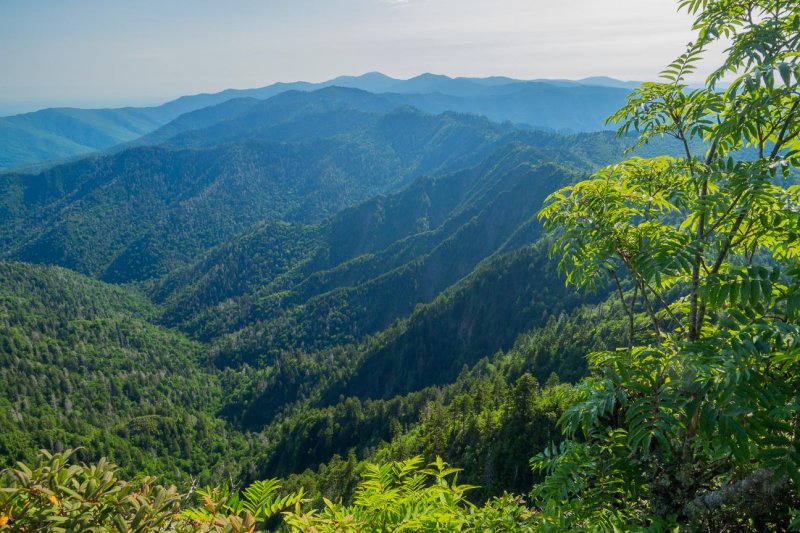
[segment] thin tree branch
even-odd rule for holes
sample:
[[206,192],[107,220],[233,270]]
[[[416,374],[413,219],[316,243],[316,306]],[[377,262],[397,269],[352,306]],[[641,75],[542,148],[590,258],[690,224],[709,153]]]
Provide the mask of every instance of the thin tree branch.
[[[609,272],[613,279],[615,280],[622,306],[629,318],[629,325],[628,346],[629,352],[632,352],[634,341],[634,321],[633,304],[631,305],[631,309],[629,310],[624,296],[624,292],[622,288],[621,283],[617,274],[614,269],[609,269]],[[634,300],[635,298],[635,292],[634,294]]]
[[[661,332],[658,320],[654,312],[651,304],[647,296],[644,286],[642,286],[641,295],[649,316],[653,325],[657,339],[661,337]],[[644,281],[640,281],[641,284],[644,285]]]
[[[783,124],[780,134],[770,155],[770,160],[774,160],[778,154],[784,143],[792,138],[785,139],[786,134],[792,119],[792,117],[800,104],[800,100],[795,100],[794,104],[791,107]],[[793,135],[796,136],[797,132]]]

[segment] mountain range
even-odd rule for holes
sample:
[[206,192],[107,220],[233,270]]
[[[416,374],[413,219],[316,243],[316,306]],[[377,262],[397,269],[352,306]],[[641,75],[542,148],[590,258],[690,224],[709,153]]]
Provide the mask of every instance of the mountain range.
[[107,149],[119,144],[133,141],[169,123],[183,114],[236,99],[246,98],[264,100],[286,91],[310,91],[336,86],[392,95],[394,103],[406,103],[424,111],[435,113],[453,111],[480,114],[495,120],[527,124],[532,127],[577,132],[604,129],[603,119],[620,105],[629,89],[639,84],[600,77],[577,80],[544,80],[524,81],[501,77],[479,78],[451,78],[443,75],[425,74],[406,80],[399,80],[374,72],[358,76],[344,76],[320,83],[299,82],[275,84],[260,88],[239,90],[231,89],[216,93],[185,96],[154,107],[103,109],[54,108],[0,118],[0,170],[26,166],[34,170],[49,162],[72,158]]
[[[4,465],[42,447],[84,446],[86,459],[107,455],[132,474],[147,470],[183,484],[192,476],[206,481],[223,475],[245,480],[274,475],[325,484],[323,474],[377,454],[437,453],[456,463],[474,465],[470,480],[484,486],[484,496],[517,489],[530,481],[523,438],[544,442],[554,430],[557,411],[536,411],[537,426],[511,434],[512,414],[502,403],[524,389],[527,395],[586,374],[585,348],[611,346],[620,338],[620,310],[605,304],[606,292],[583,296],[566,287],[549,256],[536,213],[549,193],[621,158],[632,141],[605,131],[566,134],[433,106],[444,93],[378,93],[335,85],[314,90],[284,90],[266,99],[240,95],[183,114],[132,141],[109,150],[32,173],[16,171],[0,175],[0,417],[11,422],[0,437],[0,458]],[[495,398],[469,414],[498,421],[474,434],[441,440],[439,416],[489,393]],[[472,85],[513,103],[509,80],[430,80]],[[677,147],[658,139],[637,149],[640,155],[673,153]],[[616,91],[621,89],[547,85],[546,91]],[[378,86],[390,80],[376,75],[362,79]],[[523,84],[523,91],[542,91],[538,84]]]

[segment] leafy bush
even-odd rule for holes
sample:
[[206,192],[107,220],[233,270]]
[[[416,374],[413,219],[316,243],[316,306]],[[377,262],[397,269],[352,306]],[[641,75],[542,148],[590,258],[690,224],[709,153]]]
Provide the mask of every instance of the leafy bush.
[[115,467],[103,459],[92,465],[69,463],[76,450],[53,454],[42,450],[31,468],[20,462],[17,468],[7,470],[0,479],[0,528],[15,531],[41,531],[66,532],[78,531],[141,532],[169,529],[176,522],[180,496],[174,487],[165,488],[154,484],[153,478],[146,477],[135,483],[119,480],[115,475]]
[[[33,468],[20,464],[18,468],[6,471],[0,481],[0,530],[23,531],[101,531],[108,532],[191,531],[237,533],[259,531],[329,532],[402,531],[507,531],[522,532],[534,530],[534,516],[521,497],[505,495],[480,508],[468,502],[464,496],[473,486],[457,484],[457,470],[439,459],[425,467],[422,457],[380,465],[368,464],[351,504],[335,503],[325,499],[324,509],[307,509],[303,489],[280,495],[281,483],[276,479],[254,482],[241,493],[227,488],[204,488],[194,494],[180,495],[174,487],[166,488],[154,484],[151,477],[132,484],[115,478],[114,467],[104,459],[92,465],[70,463],[75,450],[62,453],[41,452]],[[194,495],[202,505],[181,510],[181,503],[189,500]]]
[[455,483],[458,469],[450,467],[440,459],[423,469],[421,456],[412,459],[381,465],[369,465],[351,505],[341,505],[325,500],[325,507],[321,512],[313,510],[303,514],[287,515],[287,523],[299,531],[337,532],[384,531],[463,531],[469,522],[471,506],[465,499],[466,492],[474,487]]
[[296,506],[298,510],[303,496],[303,489],[282,497],[277,492],[282,487],[278,480],[273,479],[264,481],[256,481],[241,493],[224,488],[208,488],[197,491],[203,503],[203,508],[191,508],[181,513],[181,517],[189,522],[190,530],[201,531],[248,532],[265,525],[289,509]]

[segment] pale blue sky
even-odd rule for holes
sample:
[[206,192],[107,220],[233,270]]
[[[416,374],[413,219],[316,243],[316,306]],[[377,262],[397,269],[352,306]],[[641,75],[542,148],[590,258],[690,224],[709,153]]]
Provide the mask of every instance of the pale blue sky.
[[652,79],[691,40],[690,17],[676,11],[677,1],[667,0],[0,0],[0,114],[54,105],[88,106],[157,103],[185,94],[262,86],[278,81],[320,81],[344,74],[354,75],[376,70],[402,79],[429,71],[455,76],[505,75],[518,78],[577,78],[598,75],[637,80]]

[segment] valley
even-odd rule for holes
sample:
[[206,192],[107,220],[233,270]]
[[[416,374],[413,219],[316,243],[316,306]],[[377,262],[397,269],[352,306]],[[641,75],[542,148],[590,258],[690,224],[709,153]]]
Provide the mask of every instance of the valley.
[[[322,1],[299,19],[293,3],[250,3],[240,11],[200,2],[176,16],[172,3],[154,7],[144,0],[140,12],[120,1],[89,10],[79,1],[69,6],[84,17],[64,25],[54,3],[33,18],[29,5],[2,6],[19,22],[49,19],[46,51],[18,31],[25,66],[9,54],[11,96],[0,94],[5,106],[47,93],[54,102],[77,97],[68,84],[49,90],[33,73],[45,55],[71,51],[52,72],[102,97],[125,81],[134,95],[182,86],[219,87],[219,68],[245,87],[280,78],[279,72],[315,73],[311,80],[187,95],[148,107],[104,109],[51,108],[0,118],[0,531],[225,532],[363,533],[367,532],[800,531],[800,110],[800,6],[799,2],[682,0],[670,26],[662,7],[579,1],[540,12],[518,2],[469,3],[484,16],[464,19],[450,0],[361,2],[341,11]],[[329,78],[338,61],[379,57],[396,73],[449,62],[486,76],[422,74],[401,79],[375,72]],[[688,19],[693,39],[658,76],[642,68],[661,56],[657,43],[684,33]],[[535,72],[555,73],[551,78],[491,75],[528,53],[538,58]],[[105,43],[137,42],[85,55],[84,34]],[[92,27],[94,16],[116,15],[109,28],[138,28],[131,34]],[[603,68],[651,81],[628,82],[596,74]],[[114,57],[114,76],[98,77],[103,56]],[[129,73],[121,64],[153,67]],[[183,27],[179,38],[161,30]]]
[[[245,479],[302,473],[350,453],[367,460],[377,444],[405,440],[423,427],[430,408],[448,409],[461,380],[493,380],[509,388],[520,375],[472,370],[511,353],[519,365],[542,354],[513,350],[521,334],[536,335],[556,319],[603,303],[605,296],[584,297],[565,287],[550,259],[535,209],[553,191],[614,160],[628,145],[605,132],[566,136],[452,112],[430,114],[386,96],[355,89],[332,87],[309,92],[284,92],[266,100],[230,101],[185,115],[114,153],[56,166],[33,175],[4,174],[1,227],[7,293],[7,318],[6,374],[5,410],[14,427],[6,435],[0,457],[24,459],[35,449],[84,445],[87,459],[104,454],[134,472],[147,469],[179,482],[191,475],[209,481],[222,472]],[[49,354],[51,342],[59,346],[59,357],[81,361],[70,373],[48,376],[50,395],[32,397],[23,386],[41,368],[60,366]],[[552,375],[573,382],[587,371],[580,357],[552,354],[548,365],[528,368],[542,382]],[[314,421],[323,415],[337,421],[334,433],[322,438]],[[89,365],[83,352],[88,342],[97,352]],[[76,381],[81,382],[83,403],[74,403]],[[49,424],[34,430],[26,422],[34,418]],[[175,432],[191,419],[196,430]],[[509,488],[501,478],[490,485]]]

